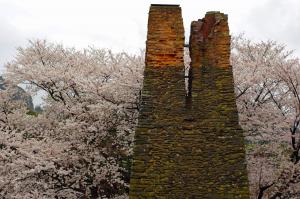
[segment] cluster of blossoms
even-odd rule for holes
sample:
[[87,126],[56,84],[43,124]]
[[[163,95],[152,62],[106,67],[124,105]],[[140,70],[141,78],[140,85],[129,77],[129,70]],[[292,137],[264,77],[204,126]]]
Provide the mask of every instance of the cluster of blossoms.
[[11,198],[115,198],[125,197],[128,190],[130,158],[132,150],[134,127],[137,121],[139,93],[141,88],[144,60],[142,56],[132,56],[125,53],[114,54],[109,50],[89,48],[81,51],[42,41],[34,41],[26,48],[19,48],[16,58],[8,64],[5,79],[10,81],[6,85],[26,85],[27,91],[33,94],[41,90],[45,92],[43,111],[38,114],[28,110],[20,101],[13,100],[9,94],[14,91],[8,88],[0,93],[0,124],[1,128],[0,149],[0,197]]

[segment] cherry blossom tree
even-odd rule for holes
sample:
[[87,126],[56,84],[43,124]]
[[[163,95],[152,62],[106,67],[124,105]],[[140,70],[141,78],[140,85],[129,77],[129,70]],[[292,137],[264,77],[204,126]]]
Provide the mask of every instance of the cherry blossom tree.
[[[5,78],[10,80],[12,85],[25,84],[28,91],[33,94],[41,90],[47,93],[44,100],[43,112],[39,114],[26,114],[26,110],[19,108],[11,114],[11,121],[19,122],[13,127],[7,126],[1,133],[1,146],[0,166],[1,170],[0,195],[5,198],[119,198],[125,197],[128,190],[130,157],[132,152],[132,148],[134,127],[137,120],[138,106],[144,63],[143,56],[132,56],[125,53],[113,54],[110,50],[89,48],[79,51],[72,48],[65,48],[61,45],[38,40],[29,43],[28,47],[18,49],[18,53],[15,59],[7,65],[7,70]],[[3,104],[9,96],[4,94],[0,100]]]
[[253,198],[293,198],[300,195],[300,184],[299,150],[300,146],[299,133],[299,110],[300,102],[299,98],[300,87],[298,82],[300,79],[300,64],[298,58],[293,57],[292,51],[288,51],[285,46],[273,41],[252,42],[241,35],[233,39],[231,61],[233,68],[237,103],[239,114],[240,123],[245,131],[247,146],[247,153],[251,192]]

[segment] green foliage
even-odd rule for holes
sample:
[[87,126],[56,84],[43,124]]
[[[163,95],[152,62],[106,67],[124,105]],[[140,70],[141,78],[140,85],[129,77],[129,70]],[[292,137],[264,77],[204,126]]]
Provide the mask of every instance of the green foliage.
[[39,113],[35,111],[31,110],[30,110],[25,114],[37,117]]

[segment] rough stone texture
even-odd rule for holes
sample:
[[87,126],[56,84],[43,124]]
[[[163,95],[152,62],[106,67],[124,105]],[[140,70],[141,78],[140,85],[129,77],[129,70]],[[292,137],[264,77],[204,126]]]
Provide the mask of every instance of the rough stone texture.
[[204,18],[197,21],[193,21],[191,24],[190,45],[191,63],[193,67],[207,66],[211,66],[228,67],[230,64],[230,38],[228,24],[228,16],[222,13],[218,12],[207,12]]
[[[238,123],[238,116],[235,101],[232,70],[228,59],[225,67],[225,61],[219,62],[223,64],[219,66],[209,65],[195,67],[193,71],[191,94],[186,96],[183,60],[173,61],[174,65],[168,60],[155,55],[155,61],[146,58],[145,74],[141,108],[138,127],[136,130],[134,152],[133,166],[130,183],[129,199],[162,198],[171,198],[178,199],[185,198],[198,199],[249,198],[247,175],[245,161],[244,141],[242,131]],[[160,10],[163,14],[168,10],[172,13],[180,8],[176,6],[158,6],[154,8],[150,8],[149,18],[153,16],[150,11],[155,9],[158,16]],[[148,39],[157,29],[167,29],[153,19],[149,19],[153,25],[148,30]],[[157,45],[161,37],[156,37],[152,44],[148,42],[147,49],[153,49],[153,44],[162,55],[167,48]],[[224,60],[226,56],[215,58],[210,52],[206,57],[211,57],[207,61]],[[175,22],[172,17],[166,17],[165,26],[171,26]],[[197,37],[203,37],[207,31],[198,31],[199,35],[193,35]],[[183,30],[178,37],[183,39]],[[176,47],[181,55],[182,48]],[[215,55],[223,55],[219,51]],[[148,57],[154,55],[147,52]],[[175,13],[179,16],[181,21],[181,14]],[[218,41],[217,37],[212,40]],[[214,49],[223,49],[218,47]]]
[[183,66],[183,54],[184,36],[183,19],[182,21],[181,8],[177,5],[161,5],[155,4],[150,7],[148,22],[148,32],[146,46],[146,65],[154,67],[179,66]]

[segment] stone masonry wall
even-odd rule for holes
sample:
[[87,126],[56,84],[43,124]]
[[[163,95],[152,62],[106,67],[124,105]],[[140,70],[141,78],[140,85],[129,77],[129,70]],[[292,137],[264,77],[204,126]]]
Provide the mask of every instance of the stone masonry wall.
[[[198,42],[198,38],[208,38],[212,29],[223,31],[227,28],[222,25],[222,29],[215,28],[218,17],[214,17],[204,30],[202,25],[192,25],[190,46],[194,46],[191,53],[193,73],[190,83],[191,95],[186,96],[183,60],[183,44],[184,32],[180,31],[170,40],[164,37],[162,30],[171,30],[174,24],[182,24],[181,10],[179,6],[168,6],[152,5],[150,9],[148,35],[145,73],[139,122],[136,130],[134,152],[129,195],[130,199],[143,199],[152,198],[179,199],[183,198],[194,199],[222,199],[249,198],[247,174],[245,160],[244,140],[242,130],[239,125],[234,93],[232,69],[229,64],[228,47],[214,46],[221,44],[219,37],[229,35],[228,28],[226,32],[210,37],[211,44]],[[167,59],[160,54],[168,54],[175,40],[176,45],[173,53],[178,59]],[[161,33],[164,45],[159,44]],[[203,49],[210,53],[201,54]],[[168,22],[160,23],[163,19]],[[155,23],[156,16],[159,22]],[[180,40],[181,46],[176,43]]]
[[193,21],[191,24],[190,45],[190,51],[192,60],[191,64],[193,67],[206,66],[211,66],[228,67],[230,64],[230,39],[228,23],[228,16],[222,13],[218,12],[207,12],[204,18],[197,21]]
[[155,4],[150,7],[148,22],[148,30],[146,46],[146,65],[154,67],[179,66],[183,66],[183,53],[184,37],[184,33],[183,22],[181,14],[181,8],[177,5],[159,5]]

